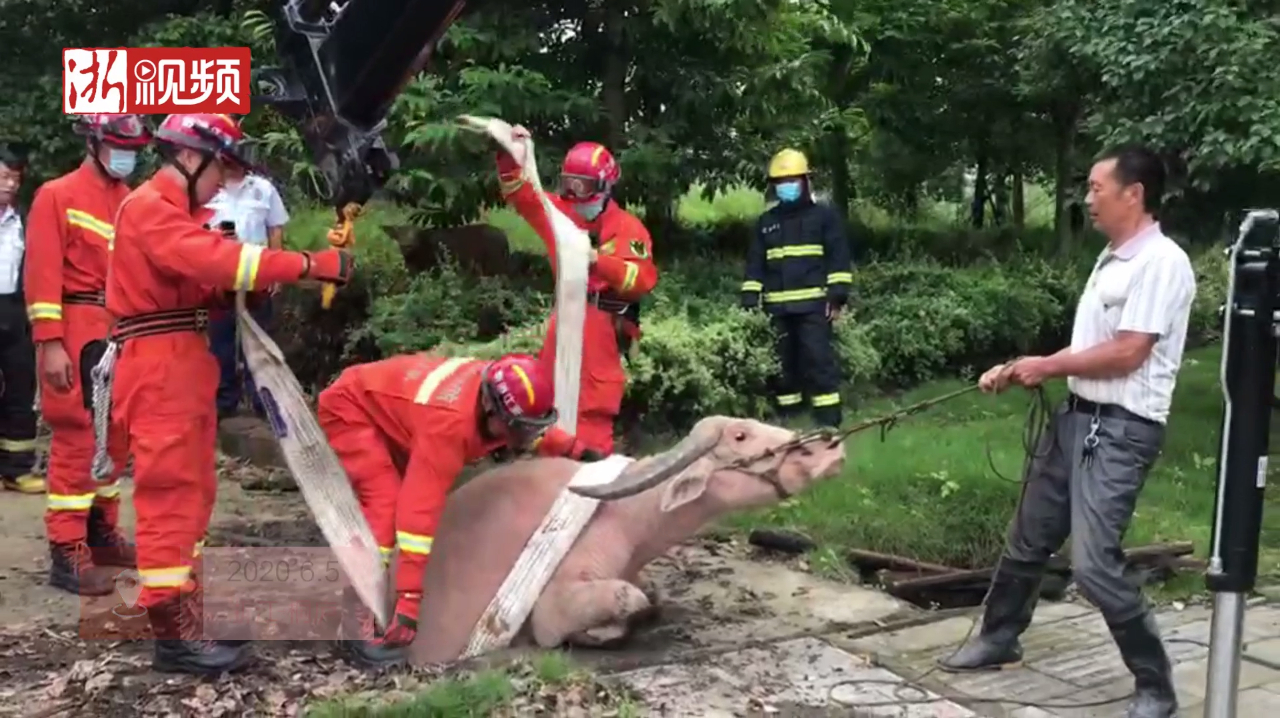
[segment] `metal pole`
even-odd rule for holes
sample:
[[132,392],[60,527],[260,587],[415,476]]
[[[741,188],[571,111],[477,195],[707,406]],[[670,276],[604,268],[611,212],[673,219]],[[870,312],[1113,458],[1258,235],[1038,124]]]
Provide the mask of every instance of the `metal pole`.
[[1204,718],[1235,718],[1246,595],[1255,587],[1277,357],[1274,314],[1280,283],[1280,217],[1275,210],[1250,211],[1230,252],[1231,262],[1227,301],[1224,307],[1223,355],[1220,378],[1224,399],[1212,549],[1205,583],[1214,594]]

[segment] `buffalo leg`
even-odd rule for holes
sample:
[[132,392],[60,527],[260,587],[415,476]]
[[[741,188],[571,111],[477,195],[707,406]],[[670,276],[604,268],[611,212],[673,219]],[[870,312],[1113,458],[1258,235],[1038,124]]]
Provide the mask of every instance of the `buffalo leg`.
[[564,582],[554,582],[548,585],[533,608],[532,621],[534,639],[540,647],[551,648],[567,642],[581,646],[597,647],[620,640],[627,635],[632,616],[647,610],[650,605],[644,593],[634,585],[619,579]]

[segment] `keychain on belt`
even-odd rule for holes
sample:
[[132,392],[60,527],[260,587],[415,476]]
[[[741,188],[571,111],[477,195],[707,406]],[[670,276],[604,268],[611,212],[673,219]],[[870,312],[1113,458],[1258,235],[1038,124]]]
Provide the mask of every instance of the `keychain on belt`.
[[1100,427],[1100,419],[1097,413],[1094,413],[1090,419],[1089,433],[1085,436],[1083,444],[1082,463],[1086,466],[1091,465],[1093,459],[1094,453],[1100,442],[1098,435],[1098,431]]

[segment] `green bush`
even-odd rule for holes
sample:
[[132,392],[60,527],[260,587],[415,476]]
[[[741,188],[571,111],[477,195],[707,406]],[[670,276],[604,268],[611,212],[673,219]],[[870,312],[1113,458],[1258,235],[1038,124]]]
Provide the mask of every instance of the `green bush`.
[[[884,388],[909,386],[944,375],[968,375],[1014,355],[1054,351],[1066,344],[1078,295],[1092,262],[1081,258],[1050,262],[1032,253],[1002,262],[976,256],[962,267],[931,259],[863,263],[856,267],[850,307],[836,324],[836,346],[848,397]],[[374,206],[360,225],[357,249],[362,276],[341,292],[333,310],[321,310],[315,289],[290,291],[287,324],[298,337],[288,344],[291,363],[308,368],[310,381],[323,383],[345,364],[400,352],[431,349],[445,354],[491,358],[509,352],[538,353],[552,302],[546,258],[533,256],[518,277],[465,277],[449,262],[419,276],[407,276],[396,243],[381,232],[380,225],[397,223],[393,208]],[[680,431],[707,414],[768,416],[777,368],[772,325],[765,314],[738,309],[742,258],[698,252],[660,261],[661,277],[655,292],[642,303],[643,337],[627,367],[630,379],[622,416],[624,428]],[[1192,342],[1215,338],[1218,333],[1217,309],[1225,293],[1225,261],[1216,250],[1194,257],[1199,287],[1191,325]],[[331,216],[319,210],[296,215],[288,234],[295,245],[318,247]]]
[[1222,330],[1222,317],[1219,309],[1225,304],[1230,268],[1228,257],[1219,249],[1209,249],[1193,257],[1193,267],[1195,271],[1197,290],[1190,317],[1188,333],[1189,343],[1195,345],[1207,343],[1220,339]]

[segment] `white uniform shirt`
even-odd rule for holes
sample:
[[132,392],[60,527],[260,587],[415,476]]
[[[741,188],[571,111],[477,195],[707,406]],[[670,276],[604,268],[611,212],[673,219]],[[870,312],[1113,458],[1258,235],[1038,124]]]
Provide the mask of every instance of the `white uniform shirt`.
[[1157,222],[1114,250],[1104,249],[1079,300],[1072,332],[1071,351],[1079,352],[1115,338],[1121,330],[1159,336],[1149,357],[1137,370],[1126,376],[1107,379],[1068,378],[1068,386],[1072,392],[1084,399],[1099,403],[1116,404],[1136,414],[1161,423],[1166,422],[1183,354],[1192,302],[1196,293],[1195,275],[1187,254],[1172,240],[1163,234]]
[[224,186],[205,207],[214,211],[214,217],[209,221],[212,228],[217,229],[220,222],[230,221],[235,223],[237,237],[244,243],[265,246],[268,241],[268,229],[283,226],[289,221],[289,216],[277,191],[270,181],[249,173],[238,187]]
[[15,210],[11,206],[7,206],[0,211],[0,295],[13,294],[17,292],[21,276],[25,244],[22,221]]

